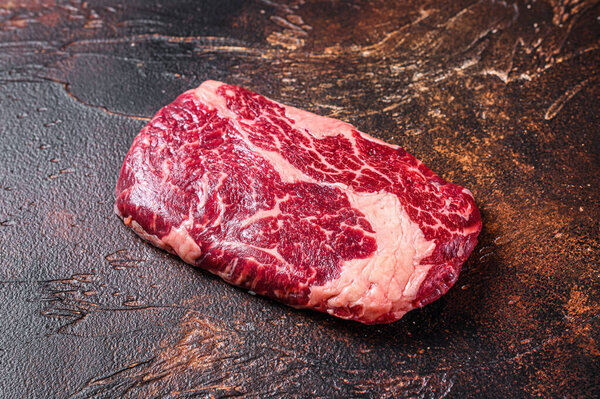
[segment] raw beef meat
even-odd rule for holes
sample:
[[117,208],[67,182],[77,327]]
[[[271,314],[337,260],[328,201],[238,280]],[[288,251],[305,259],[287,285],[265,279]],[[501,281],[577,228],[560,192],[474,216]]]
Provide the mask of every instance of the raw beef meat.
[[218,275],[230,283],[283,302],[297,308],[312,308],[343,318],[368,323],[385,323],[397,320],[410,310],[436,300],[455,283],[463,263],[474,248],[481,225],[480,215],[471,193],[465,188],[446,182],[404,150],[364,134],[349,124],[281,104],[242,88],[214,81],[206,81],[198,88],[184,93],[157,113],[135,139],[122,167],[116,189],[116,213],[141,237],[195,265]]

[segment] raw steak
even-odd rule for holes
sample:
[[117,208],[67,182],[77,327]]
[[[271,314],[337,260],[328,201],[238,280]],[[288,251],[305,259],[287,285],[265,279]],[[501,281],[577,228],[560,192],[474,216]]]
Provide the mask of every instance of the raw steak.
[[218,275],[230,283],[298,308],[312,308],[343,318],[368,323],[385,323],[397,320],[410,310],[436,300],[455,283],[462,265],[474,247],[481,228],[480,214],[468,189],[446,182],[400,147],[388,144],[360,132],[351,125],[284,105],[242,88],[207,80],[198,88],[184,93],[157,113],[135,139],[122,167],[116,189],[116,213],[141,237],[195,265]]

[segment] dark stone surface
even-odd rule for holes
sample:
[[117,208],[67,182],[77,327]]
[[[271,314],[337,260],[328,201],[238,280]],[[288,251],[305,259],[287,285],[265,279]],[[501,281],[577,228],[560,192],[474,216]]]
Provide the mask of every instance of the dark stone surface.
[[[598,397],[600,393],[600,195],[600,4],[596,1],[341,1],[265,0],[243,1],[100,1],[0,0],[0,212],[0,396],[8,398],[219,397],[241,395],[252,397]],[[472,189],[482,211],[484,227],[479,244],[453,289],[442,299],[388,326],[365,326],[306,311],[297,311],[268,300],[253,297],[142,242],[113,215],[113,189],[122,159],[146,119],[181,92],[209,78],[241,85],[286,103],[351,122],[368,133],[404,147],[445,178]]]

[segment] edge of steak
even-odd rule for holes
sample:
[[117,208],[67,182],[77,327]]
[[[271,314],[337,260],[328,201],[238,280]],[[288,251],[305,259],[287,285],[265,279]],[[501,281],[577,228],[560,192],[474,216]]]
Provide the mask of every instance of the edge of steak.
[[413,308],[423,306],[439,298],[456,282],[462,266],[476,244],[481,227],[480,214],[470,191],[442,179],[405,150],[362,133],[350,124],[284,105],[242,88],[214,81],[206,81],[196,89],[185,92],[172,103],[161,109],[136,137],[122,167],[116,189],[116,213],[139,235],[153,244],[179,256],[186,262],[217,274],[230,283],[299,308],[312,308],[343,318],[370,324],[396,321]]

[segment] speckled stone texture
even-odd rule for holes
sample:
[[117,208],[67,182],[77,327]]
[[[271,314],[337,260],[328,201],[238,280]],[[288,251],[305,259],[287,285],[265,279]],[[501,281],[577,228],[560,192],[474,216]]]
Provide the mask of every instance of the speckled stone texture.
[[[600,137],[600,6],[598,1],[328,1],[290,0],[206,1],[108,0],[102,1],[0,0],[0,361],[2,397],[59,398],[223,397],[227,396],[266,397],[598,397],[600,393],[600,242]],[[136,134],[160,107],[209,78],[244,86],[281,102],[346,121],[388,142],[400,145],[450,181],[469,188],[477,199],[484,223],[479,243],[454,287],[441,299],[389,326],[365,326],[255,298],[148,245],[126,229],[113,214],[113,191],[120,165]]]

